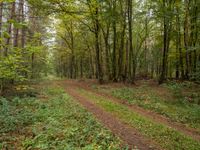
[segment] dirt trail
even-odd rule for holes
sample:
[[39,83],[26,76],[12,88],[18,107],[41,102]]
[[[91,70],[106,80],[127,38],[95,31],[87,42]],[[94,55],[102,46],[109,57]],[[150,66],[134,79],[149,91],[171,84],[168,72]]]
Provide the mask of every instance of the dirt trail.
[[138,113],[146,117],[151,119],[156,122],[161,123],[168,126],[169,127],[173,128],[182,133],[193,138],[194,140],[199,141],[200,141],[200,133],[196,130],[192,128],[187,127],[183,124],[175,122],[173,122],[169,119],[163,116],[151,111],[147,110],[144,109],[135,105],[131,105],[125,102],[127,101],[120,99],[119,99],[112,96],[106,93],[100,92],[93,89],[85,82],[67,81],[65,81],[66,84],[71,85],[82,88],[93,93],[94,94],[104,97],[113,102],[119,103],[127,106],[133,111]]
[[69,94],[74,98],[88,110],[101,122],[116,135],[121,138],[124,142],[126,144],[128,144],[130,149],[135,147],[136,146],[141,150],[150,150],[154,149],[157,150],[161,149],[159,146],[149,139],[148,139],[143,136],[135,129],[122,122],[112,115],[112,114],[105,111],[87,99],[83,96],[81,96],[77,93],[76,88],[77,90],[77,85],[73,84],[66,84],[66,82],[57,82],[57,84],[61,85],[66,91]]

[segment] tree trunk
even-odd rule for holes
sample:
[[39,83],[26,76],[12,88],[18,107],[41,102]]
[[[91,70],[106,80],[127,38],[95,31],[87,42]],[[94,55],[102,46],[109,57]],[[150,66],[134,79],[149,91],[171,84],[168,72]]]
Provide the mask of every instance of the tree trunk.
[[[26,34],[26,31],[24,27],[21,29],[21,44],[22,50],[25,46],[25,44],[26,38],[25,40],[26,36],[25,38]],[[20,5],[21,9],[20,7],[21,11],[21,22],[24,23],[25,21],[25,15],[24,4],[24,0],[20,0],[20,3],[21,7]]]
[[190,58],[189,45],[189,17],[188,19],[189,15],[189,4],[188,0],[185,0],[185,14],[184,29],[184,43],[186,51],[186,65],[185,78],[188,79],[189,79],[190,62]]
[[3,2],[0,2],[0,39],[2,35],[2,28],[3,14]]
[[148,33],[148,19],[146,15],[145,22],[145,39],[146,37],[145,42],[144,56],[144,68],[145,72],[144,70],[144,76],[147,77],[148,73],[148,69],[147,56],[148,49],[147,45]]
[[95,41],[96,57],[97,73],[98,79],[100,84],[104,83],[103,82],[103,75],[101,65],[100,59],[100,55],[99,40],[99,12],[98,7],[97,5],[95,12]]
[[103,32],[105,45],[105,55],[106,59],[105,57],[106,61],[106,73],[108,76],[109,81],[111,78],[110,73],[111,75],[110,70],[110,66],[109,51],[109,40],[108,42],[110,31],[110,27],[111,26],[107,25],[106,33]]
[[[3,18],[3,2],[0,2],[0,38],[2,38],[2,34],[3,30],[2,31],[2,26],[3,22],[2,24]],[[0,58],[2,54],[3,49],[2,51],[2,45],[1,47],[2,43],[1,45],[2,41],[0,41]]]
[[[14,29],[14,41],[13,45],[14,47],[18,47],[19,31],[19,29],[20,28],[16,27]],[[18,5],[18,11],[16,13],[15,17],[15,21],[18,23],[20,23],[21,19],[20,21],[20,14],[22,10],[21,11],[22,7],[19,7],[19,3]]]
[[119,80],[123,80],[123,79],[125,75],[123,71],[124,71],[124,65],[123,67],[124,57],[124,43],[125,39],[126,23],[126,16],[127,12],[126,14],[127,9],[126,11],[127,7],[126,9],[127,5],[125,1],[125,7],[123,11],[123,4],[120,0],[121,4],[120,2],[121,8],[121,13],[123,18],[122,25],[121,40],[119,51],[119,55],[118,66],[118,78]]
[[80,74],[82,80],[83,77],[83,57],[81,57],[80,64]]
[[[10,22],[7,29],[7,34],[8,32],[9,36],[6,40],[6,47],[4,52],[4,56],[8,56],[8,47],[10,46],[10,42],[12,35],[12,23]],[[8,21],[12,20],[14,18],[15,12],[15,2],[12,2],[10,12],[10,17]]]
[[180,68],[181,70],[181,78],[183,81],[184,77],[184,73],[183,58],[182,48],[181,35],[181,26],[179,12],[179,6],[176,7],[177,12],[176,19],[176,28],[177,32],[176,43],[177,53],[179,57],[179,59],[177,59],[176,70],[176,77],[179,77],[180,73]]
[[[168,29],[166,15],[165,13],[167,12],[164,12],[164,18],[163,16],[164,21],[163,23],[164,27],[163,42],[163,50],[162,65],[161,75],[160,77],[159,84],[162,84],[166,79],[167,62],[167,33],[168,35],[167,30],[168,30],[167,27]],[[163,8],[166,8],[166,4],[165,0],[163,0]]]
[[[128,0],[128,16],[129,32],[129,62],[130,60],[129,65],[129,79],[131,83],[134,83],[135,77],[135,61],[133,55],[133,45],[132,41],[133,43],[132,34],[132,0]],[[133,66],[133,73],[132,73],[131,69]]]
[[112,66],[113,72],[112,79],[115,83],[117,81],[116,74],[117,65],[116,67],[117,63],[116,65],[116,45],[117,35],[116,31],[117,33],[116,28],[116,13],[115,15],[116,11],[116,1],[114,0],[113,5],[113,10],[112,12],[113,16],[112,14],[113,20],[112,24],[113,30],[113,51],[112,55],[113,57],[112,62]]

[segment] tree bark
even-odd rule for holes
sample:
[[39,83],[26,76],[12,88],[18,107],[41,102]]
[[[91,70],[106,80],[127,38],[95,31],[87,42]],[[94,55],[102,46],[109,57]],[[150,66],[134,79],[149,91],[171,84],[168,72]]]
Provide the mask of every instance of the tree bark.
[[[3,2],[0,2],[0,38],[2,38],[2,32],[3,32],[2,28],[3,22],[2,24],[3,18],[3,4],[4,6]],[[2,42],[1,40],[0,42],[0,55],[1,57],[2,53],[3,50],[1,45],[3,44],[1,44]]]
[[[10,42],[12,35],[12,23],[10,22],[7,29],[7,34],[8,32],[9,36],[6,40],[6,46],[4,52],[4,56],[6,56],[7,58],[8,54],[8,47],[10,46]],[[15,2],[12,2],[11,5],[10,14],[10,18],[7,20],[10,21],[14,18],[15,12]]]
[[2,35],[2,28],[3,14],[3,2],[0,2],[0,39]]
[[126,8],[127,10],[127,4],[125,0],[125,7],[123,10],[123,4],[120,0],[121,9],[122,19],[123,17],[122,26],[121,39],[120,44],[119,53],[118,68],[119,66],[118,73],[118,78],[119,80],[123,80],[124,76],[125,76],[123,63],[124,61],[124,45],[125,39],[126,23],[126,16],[127,12]]
[[[164,29],[163,40],[163,50],[162,65],[161,75],[160,77],[159,84],[162,84],[166,79],[167,62],[167,33],[168,35],[167,31],[168,29],[166,28],[168,28],[167,24],[166,13],[164,9],[163,26],[164,24],[163,31]],[[165,10],[166,6],[166,2],[167,1],[163,0],[163,7]]]
[[112,18],[113,16],[113,23],[112,21],[113,29],[113,50],[112,57],[113,55],[112,64],[113,75],[112,78],[115,83],[117,80],[116,75],[116,71],[117,67],[116,64],[117,66],[116,61],[116,42],[117,38],[116,27],[116,13],[115,15],[116,11],[115,13],[116,9],[116,1],[114,0],[113,5],[113,13],[112,11],[113,15]]
[[[25,46],[26,38],[25,40],[26,36],[25,38],[26,34],[26,31],[24,27],[21,29],[21,47],[24,48]],[[20,7],[21,11],[21,20],[23,24],[25,21],[25,15],[24,4],[24,0],[20,0],[20,3],[21,7],[20,5],[21,9]]]
[[[183,81],[184,77],[184,73],[183,58],[182,48],[181,35],[181,26],[179,12],[180,12],[179,10],[179,6],[176,7],[177,12],[176,19],[176,26],[177,34],[176,41],[177,53],[178,53],[180,54],[176,57],[179,57],[179,59],[177,59],[177,63],[178,63],[176,67],[176,69],[177,71],[175,72],[180,72],[181,70],[181,78]],[[176,76],[178,77],[180,73],[175,73],[177,74]],[[181,69],[180,71],[178,70]]]
[[[133,46],[132,31],[132,0],[128,0],[128,16],[129,32],[129,62],[130,60],[129,65],[129,79],[131,83],[134,83],[135,77],[135,61],[133,55]],[[133,70],[133,74],[132,72],[131,70]],[[133,69],[130,68],[134,67],[133,68]]]
[[186,57],[185,55],[186,59],[186,65],[185,78],[188,79],[189,79],[190,67],[190,59],[191,55],[190,57],[189,46],[189,1],[187,0],[185,0],[185,14],[184,29],[184,42],[186,53]]
[[95,35],[95,43],[96,55],[97,71],[98,79],[100,84],[104,83],[103,82],[103,74],[101,66],[100,58],[100,54],[99,41],[99,14],[98,5],[95,9],[95,33],[94,31]]

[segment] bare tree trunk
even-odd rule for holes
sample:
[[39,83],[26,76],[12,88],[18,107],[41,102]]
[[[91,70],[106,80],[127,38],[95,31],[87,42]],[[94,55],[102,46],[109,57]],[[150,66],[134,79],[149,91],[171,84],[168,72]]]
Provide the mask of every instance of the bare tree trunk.
[[[20,0],[21,9],[20,7],[21,11],[21,19],[22,23],[25,22],[25,15],[24,4],[24,0]],[[25,46],[25,42],[26,38],[25,40],[26,32],[24,26],[21,30],[21,47],[24,48]]]
[[179,12],[179,6],[177,6],[176,10],[177,8],[177,17],[176,15],[177,19],[177,33],[178,31],[177,37],[177,41],[178,47],[179,51],[178,49],[179,53],[179,61],[181,72],[181,78],[183,81],[184,77],[184,73],[183,58],[182,48],[181,45],[182,47],[181,36],[181,26]]
[[[0,39],[2,36],[2,31],[3,33],[2,26],[3,22],[2,24],[3,18],[3,4],[4,6],[3,2],[0,2]],[[1,45],[2,41],[0,41],[0,58],[2,54],[2,52],[3,50]]]
[[112,17],[113,17],[112,25],[113,29],[113,46],[112,61],[112,79],[115,83],[117,80],[116,75],[116,71],[117,67],[116,64],[117,66],[116,61],[116,45],[117,35],[116,31],[117,33],[116,28],[116,13],[115,15],[116,11],[116,0],[114,0],[113,3]]
[[189,79],[190,67],[191,62],[190,61],[191,57],[190,59],[191,56],[189,55],[191,55],[189,51],[189,1],[187,0],[185,0],[185,14],[184,29],[184,43],[186,51],[186,65],[185,78],[188,79]]
[[145,77],[147,77],[148,73],[148,69],[147,56],[148,49],[147,45],[148,33],[148,19],[146,15],[145,22],[145,39],[146,37],[145,42],[144,56],[144,63]]
[[[14,41],[13,45],[14,47],[18,47],[19,31],[19,29],[20,28],[16,27],[14,29]],[[21,6],[20,8],[18,3],[18,11],[16,11],[15,20],[17,23],[20,23],[20,14],[22,10],[21,11]]]
[[125,39],[126,23],[126,16],[127,12],[126,8],[127,10],[127,4],[125,0],[125,5],[124,3],[125,7],[123,11],[123,5],[122,1],[120,1],[121,11],[122,16],[123,18],[122,25],[121,40],[119,51],[119,55],[118,66],[118,77],[121,81],[123,79],[125,75],[124,72],[124,68],[123,64],[124,60],[124,43]]
[[[8,56],[8,49],[12,35],[12,23],[9,23],[7,30],[7,32],[9,35],[9,36],[6,40],[6,47],[4,51],[4,56]],[[15,14],[15,2],[12,2],[10,12],[10,18],[7,20],[9,21],[13,19]]]
[[105,46],[105,54],[106,68],[106,73],[108,76],[109,81],[111,78],[110,73],[111,75],[110,70],[110,66],[109,51],[109,40],[108,42],[110,31],[110,26],[109,23],[106,27],[106,32],[104,32],[103,28],[102,30],[104,38]]
[[2,28],[3,14],[3,2],[0,2],[0,39],[2,35]]
[[128,42],[128,38],[126,41],[126,52],[125,59],[126,57],[125,62],[125,68],[124,73],[123,82],[125,82],[128,76],[128,72],[129,62],[129,50],[128,46],[129,48]]
[[177,20],[176,27],[176,32],[177,30],[176,37],[176,79],[179,79],[179,70],[180,66],[179,68],[180,61],[178,60],[180,60],[179,47],[180,46],[179,43],[179,35],[178,31],[179,33],[178,27],[179,29],[178,25],[178,21]]
[[99,83],[102,84],[103,82],[103,74],[101,66],[100,58],[100,54],[99,41],[99,12],[98,7],[97,5],[95,12],[95,41],[96,55],[96,59],[97,71]]
[[82,80],[83,76],[83,58],[81,56],[80,66],[81,78]]
[[198,38],[198,31],[199,33],[198,26],[198,13],[199,15],[198,8],[199,8],[198,5],[197,0],[192,0],[191,4],[192,2],[190,13],[190,17],[191,27],[190,32],[191,30],[190,35],[191,39],[190,42],[191,40],[190,44],[193,49],[194,49],[193,52],[193,61],[192,65],[193,63],[192,72],[194,73],[196,72],[197,62],[197,53],[196,46]]
[[32,72],[31,77],[33,80],[34,76],[34,65],[35,55],[36,54],[32,53],[31,58],[31,70]]
[[[129,67],[129,78],[130,82],[134,83],[135,77],[135,61],[133,55],[133,45],[132,41],[133,43],[132,34],[132,0],[128,0],[128,16],[129,32],[129,62],[130,60],[129,64],[130,62]],[[130,72],[132,72],[131,65],[133,68],[133,73]]]
[[[164,22],[163,26],[164,24],[164,28],[163,43],[163,50],[162,65],[161,75],[160,77],[159,84],[162,84],[166,78],[166,69],[167,71],[166,67],[167,68],[166,64],[167,66],[167,58],[166,60],[167,56],[167,33],[168,35],[167,30],[168,30],[167,27],[168,29],[166,16],[164,13]],[[163,0],[163,8],[166,8],[166,4],[165,0]]]

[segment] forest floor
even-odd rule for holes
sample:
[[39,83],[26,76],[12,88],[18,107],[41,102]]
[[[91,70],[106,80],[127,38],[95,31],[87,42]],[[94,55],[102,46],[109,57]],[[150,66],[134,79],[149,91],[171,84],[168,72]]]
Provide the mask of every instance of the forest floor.
[[84,150],[93,149],[135,149],[146,150],[150,149],[183,150],[200,150],[200,86],[190,82],[170,82],[160,86],[156,82],[149,80],[143,80],[137,81],[135,85],[124,84],[120,83],[108,83],[100,85],[94,80],[53,80],[51,81],[46,81],[28,86],[15,86],[16,92],[8,91],[5,97],[0,98],[0,149],[86,149]]
[[[131,147],[137,146],[140,149],[199,149],[200,133],[200,115],[200,106],[198,105],[199,99],[198,93],[200,89],[198,85],[189,85],[185,83],[187,85],[174,85],[178,87],[172,87],[169,85],[160,86],[152,81],[140,81],[135,84],[137,85],[126,85],[119,83],[113,83],[100,85],[95,81],[90,80],[84,81],[69,80],[65,81],[57,81],[57,83],[65,89],[67,93],[73,97],[88,110],[93,113],[96,118]],[[131,90],[135,90],[140,95],[135,96]],[[185,94],[186,89],[188,93],[186,95],[182,95],[181,93]],[[133,103],[134,99],[140,102]],[[140,103],[146,103],[141,105]],[[190,91],[187,90],[189,87]],[[190,112],[192,109],[193,113]]]

